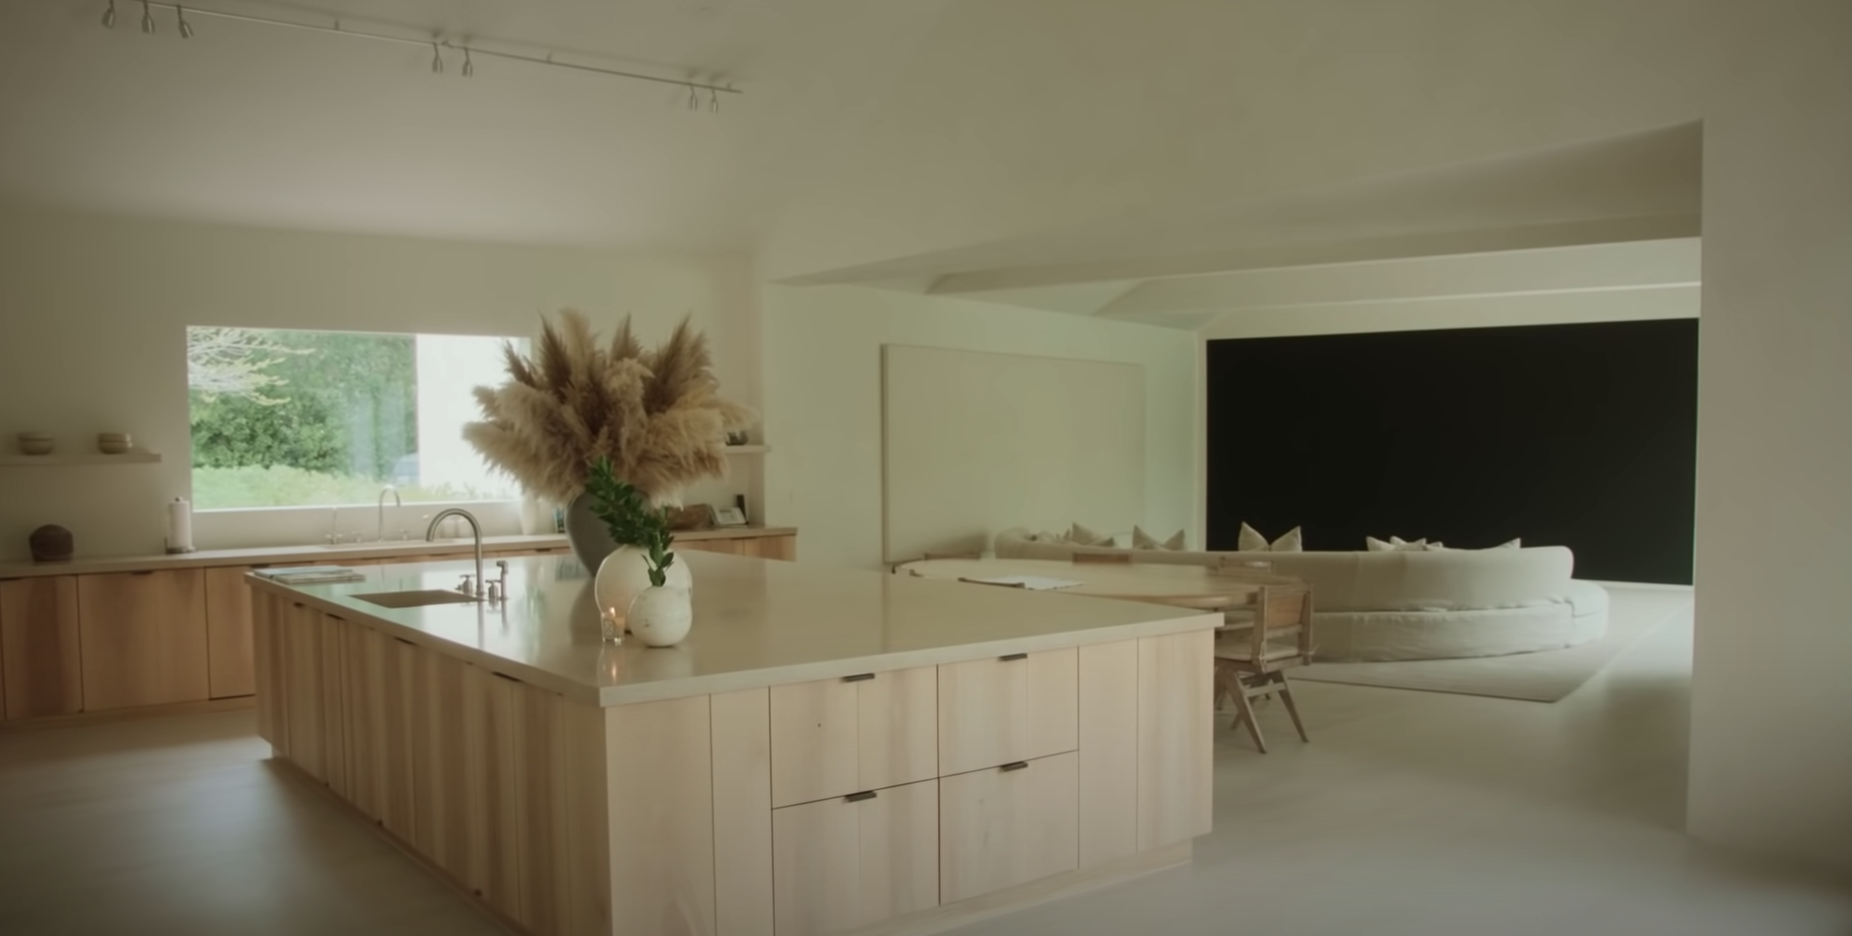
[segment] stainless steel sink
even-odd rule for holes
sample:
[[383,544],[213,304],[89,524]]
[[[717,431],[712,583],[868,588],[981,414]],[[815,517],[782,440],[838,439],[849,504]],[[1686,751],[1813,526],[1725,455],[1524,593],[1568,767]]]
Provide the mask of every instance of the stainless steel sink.
[[450,590],[414,590],[410,591],[389,592],[349,595],[351,597],[388,608],[403,608],[447,604],[475,603],[478,599],[473,596]]

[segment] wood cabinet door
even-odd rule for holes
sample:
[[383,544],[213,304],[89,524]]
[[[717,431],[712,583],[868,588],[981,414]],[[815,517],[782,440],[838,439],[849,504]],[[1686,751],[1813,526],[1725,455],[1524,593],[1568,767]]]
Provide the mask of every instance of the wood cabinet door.
[[1075,869],[1078,865],[1078,755],[1072,752],[940,779],[940,885],[942,901],[952,903]]
[[248,567],[217,567],[205,569],[205,607],[208,649],[208,676],[210,696],[215,699],[252,695],[255,691],[251,591],[244,579]]
[[350,634],[356,626],[337,616],[321,614],[318,630],[320,645],[321,706],[324,768],[328,785],[336,795],[351,802],[353,797],[346,685],[347,672],[345,646]]
[[78,713],[84,706],[78,613],[78,593],[76,576],[51,576],[0,581],[0,666],[3,672],[5,718],[12,720]]
[[287,723],[288,759],[318,781],[326,783],[328,777],[324,755],[325,729],[323,707],[322,647],[321,636],[323,615],[317,610],[292,600],[285,608],[278,637],[282,645],[283,680],[287,694],[284,707]]
[[773,807],[780,807],[933,778],[938,774],[937,727],[937,670],[931,666],[772,687],[770,691],[771,746]]
[[779,936],[813,936],[850,930],[889,918],[938,905],[938,782],[930,781],[787,807],[773,811],[774,932]]
[[772,806],[779,807],[815,801],[859,791],[859,724],[857,684],[844,678],[770,687],[770,711]]
[[857,790],[875,790],[937,777],[938,771],[937,724],[937,668],[931,666],[877,673],[872,679],[857,681]]
[[85,709],[90,711],[156,704],[201,701],[210,698],[203,569],[78,576],[78,610]]
[[939,772],[944,776],[1077,750],[1077,650],[1068,648],[949,664],[938,667],[938,711]]
[[859,814],[858,838],[860,861],[859,893],[863,923],[876,922],[932,908],[940,904],[939,833],[939,781],[929,780],[877,791],[874,798],[857,803]]
[[1214,631],[1207,630],[1139,640],[1138,772],[1138,849],[1145,850],[1183,841],[1208,833],[1212,825],[1213,775],[1213,715],[1212,680]]
[[255,690],[257,694],[257,719],[259,735],[271,743],[274,756],[288,757],[287,716],[287,696],[284,660],[285,650],[281,637],[290,603],[275,593],[254,592],[252,613]]
[[470,868],[469,770],[464,725],[469,664],[439,653],[414,649],[416,665],[411,714],[412,757],[412,844],[417,850],[458,880],[467,880]]

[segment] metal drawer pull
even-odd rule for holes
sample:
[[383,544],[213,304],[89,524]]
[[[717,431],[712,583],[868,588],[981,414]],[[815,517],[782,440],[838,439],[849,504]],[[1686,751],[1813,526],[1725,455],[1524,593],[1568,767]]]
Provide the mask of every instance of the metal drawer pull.
[[857,802],[874,799],[877,795],[876,791],[869,790],[851,794],[844,797],[845,802]]
[[842,682],[856,682],[860,681],[871,680],[875,678],[877,674],[871,673],[862,673],[843,677]]
[[998,659],[1005,662],[1023,660],[1027,658],[1028,653],[1014,653],[1003,655]]
[[1015,770],[1025,769],[1030,765],[1025,761],[1020,761],[1002,765],[999,769],[1004,772],[1014,771]]

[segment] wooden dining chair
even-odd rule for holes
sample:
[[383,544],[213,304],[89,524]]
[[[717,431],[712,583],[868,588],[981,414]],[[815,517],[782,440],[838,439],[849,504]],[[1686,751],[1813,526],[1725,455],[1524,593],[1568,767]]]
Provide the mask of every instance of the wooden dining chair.
[[1078,564],[1131,565],[1133,557],[1130,552],[1092,553],[1075,551],[1071,555],[1072,562]]
[[1262,585],[1255,599],[1253,624],[1226,630],[1218,636],[1214,652],[1214,692],[1217,705],[1225,698],[1233,699],[1238,711],[1236,725],[1245,724],[1259,751],[1268,751],[1254,712],[1253,699],[1276,694],[1281,699],[1302,741],[1309,741],[1285,671],[1310,663],[1313,653],[1312,594],[1309,585],[1297,583]]

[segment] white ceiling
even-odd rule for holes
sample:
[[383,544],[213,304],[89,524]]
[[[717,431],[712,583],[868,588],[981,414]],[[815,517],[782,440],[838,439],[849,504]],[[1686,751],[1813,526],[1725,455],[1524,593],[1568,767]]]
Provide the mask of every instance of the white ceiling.
[[946,0],[873,3],[857,0],[314,0],[297,4],[203,0],[197,7],[257,13],[313,24],[364,14],[349,26],[404,34],[512,40],[510,48],[668,76],[736,81],[744,96],[724,99],[721,113],[689,112],[683,90],[479,57],[474,78],[464,79],[454,52],[443,75],[430,73],[430,50],[194,16],[195,38],[179,38],[170,11],[156,10],[157,34],[139,32],[140,5],[122,0],[115,30],[99,26],[105,0],[9,0],[0,6],[0,197],[86,209],[301,228],[572,245],[743,249],[755,244],[793,194],[828,172],[844,145],[883,103],[888,84],[929,32]]

